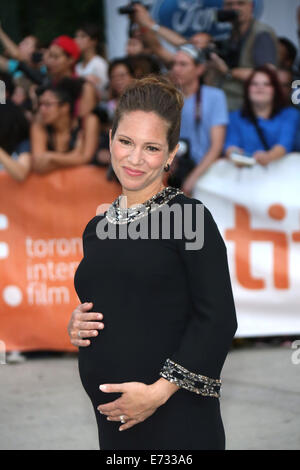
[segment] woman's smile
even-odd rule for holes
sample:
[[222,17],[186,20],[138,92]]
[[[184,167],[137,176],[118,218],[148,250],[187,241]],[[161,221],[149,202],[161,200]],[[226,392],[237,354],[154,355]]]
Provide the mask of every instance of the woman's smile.
[[131,168],[125,166],[123,167],[125,171],[125,172],[131,176],[139,176],[145,173],[140,171],[139,171],[131,169]]
[[167,138],[169,125],[167,121],[161,118],[157,113],[137,110],[125,114],[121,118],[115,133],[110,142],[111,146],[111,159],[114,170],[123,188],[123,193],[129,196],[130,194],[135,197],[129,200],[130,205],[139,201],[135,199],[146,200],[161,189],[162,183],[162,173],[167,161],[173,157],[173,153],[169,151]]

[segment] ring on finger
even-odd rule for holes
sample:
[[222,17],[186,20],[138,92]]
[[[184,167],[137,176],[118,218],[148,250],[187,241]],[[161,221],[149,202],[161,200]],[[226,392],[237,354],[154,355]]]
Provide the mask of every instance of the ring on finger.
[[120,418],[121,423],[124,424],[126,421],[124,415],[121,415]]
[[81,331],[79,330],[77,334],[78,338],[81,338]]

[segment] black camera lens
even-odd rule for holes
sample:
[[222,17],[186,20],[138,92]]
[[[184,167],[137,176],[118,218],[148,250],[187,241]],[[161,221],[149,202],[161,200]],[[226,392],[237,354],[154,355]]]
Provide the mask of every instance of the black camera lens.
[[140,4],[143,2],[137,1],[132,1],[127,5],[118,9],[119,14],[125,14],[130,15],[134,13],[134,5],[136,4]]
[[239,16],[239,12],[234,10],[218,10],[216,20],[219,22],[236,22]]
[[124,7],[120,7],[118,10],[119,14],[125,14],[129,15],[135,12],[134,11],[133,5],[128,5]]
[[36,64],[40,63],[41,62],[43,58],[43,54],[40,52],[36,52],[38,51],[34,52],[33,53],[31,57],[32,62]]

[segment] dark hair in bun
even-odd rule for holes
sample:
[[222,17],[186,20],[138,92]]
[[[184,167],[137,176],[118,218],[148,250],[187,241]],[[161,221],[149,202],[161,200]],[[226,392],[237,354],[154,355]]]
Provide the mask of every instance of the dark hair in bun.
[[112,127],[112,136],[113,138],[120,121],[124,114],[136,111],[154,112],[169,124],[167,137],[169,150],[173,151],[179,140],[181,120],[181,112],[184,101],[182,94],[173,84],[170,80],[165,77],[157,75],[150,75],[139,80],[134,80],[126,89],[120,98],[114,117]]

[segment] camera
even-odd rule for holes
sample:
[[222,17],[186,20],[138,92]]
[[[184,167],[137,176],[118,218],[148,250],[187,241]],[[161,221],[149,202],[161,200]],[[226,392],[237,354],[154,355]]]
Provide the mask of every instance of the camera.
[[202,52],[206,62],[210,60],[210,54],[214,52],[215,53],[219,55],[220,55],[217,45],[213,43],[211,43],[206,47],[201,49]]
[[[228,39],[216,40],[212,42],[206,47],[201,49],[206,62],[210,60],[211,53],[215,53],[220,57],[227,63],[227,61],[231,53],[231,40],[229,37]],[[235,24],[239,16],[239,12],[232,10],[221,10],[215,9],[213,13],[213,17],[214,23],[223,22]]]
[[143,5],[146,9],[150,8],[142,3],[144,2],[138,1],[132,1],[127,5],[118,9],[119,14],[126,15],[124,14],[129,15],[128,37],[132,37],[134,34],[135,30],[137,27],[133,20],[133,15],[135,11],[134,9],[134,5],[137,4]]
[[39,64],[43,59],[43,53],[38,51],[36,51],[32,53],[31,59],[34,64]]
[[118,9],[119,14],[125,14],[130,15],[134,13],[134,5],[137,4],[142,4],[142,2],[138,1],[132,1],[127,5]]
[[228,22],[233,23],[237,21],[239,14],[239,12],[235,10],[228,10],[216,9],[214,13],[214,18],[215,22]]

